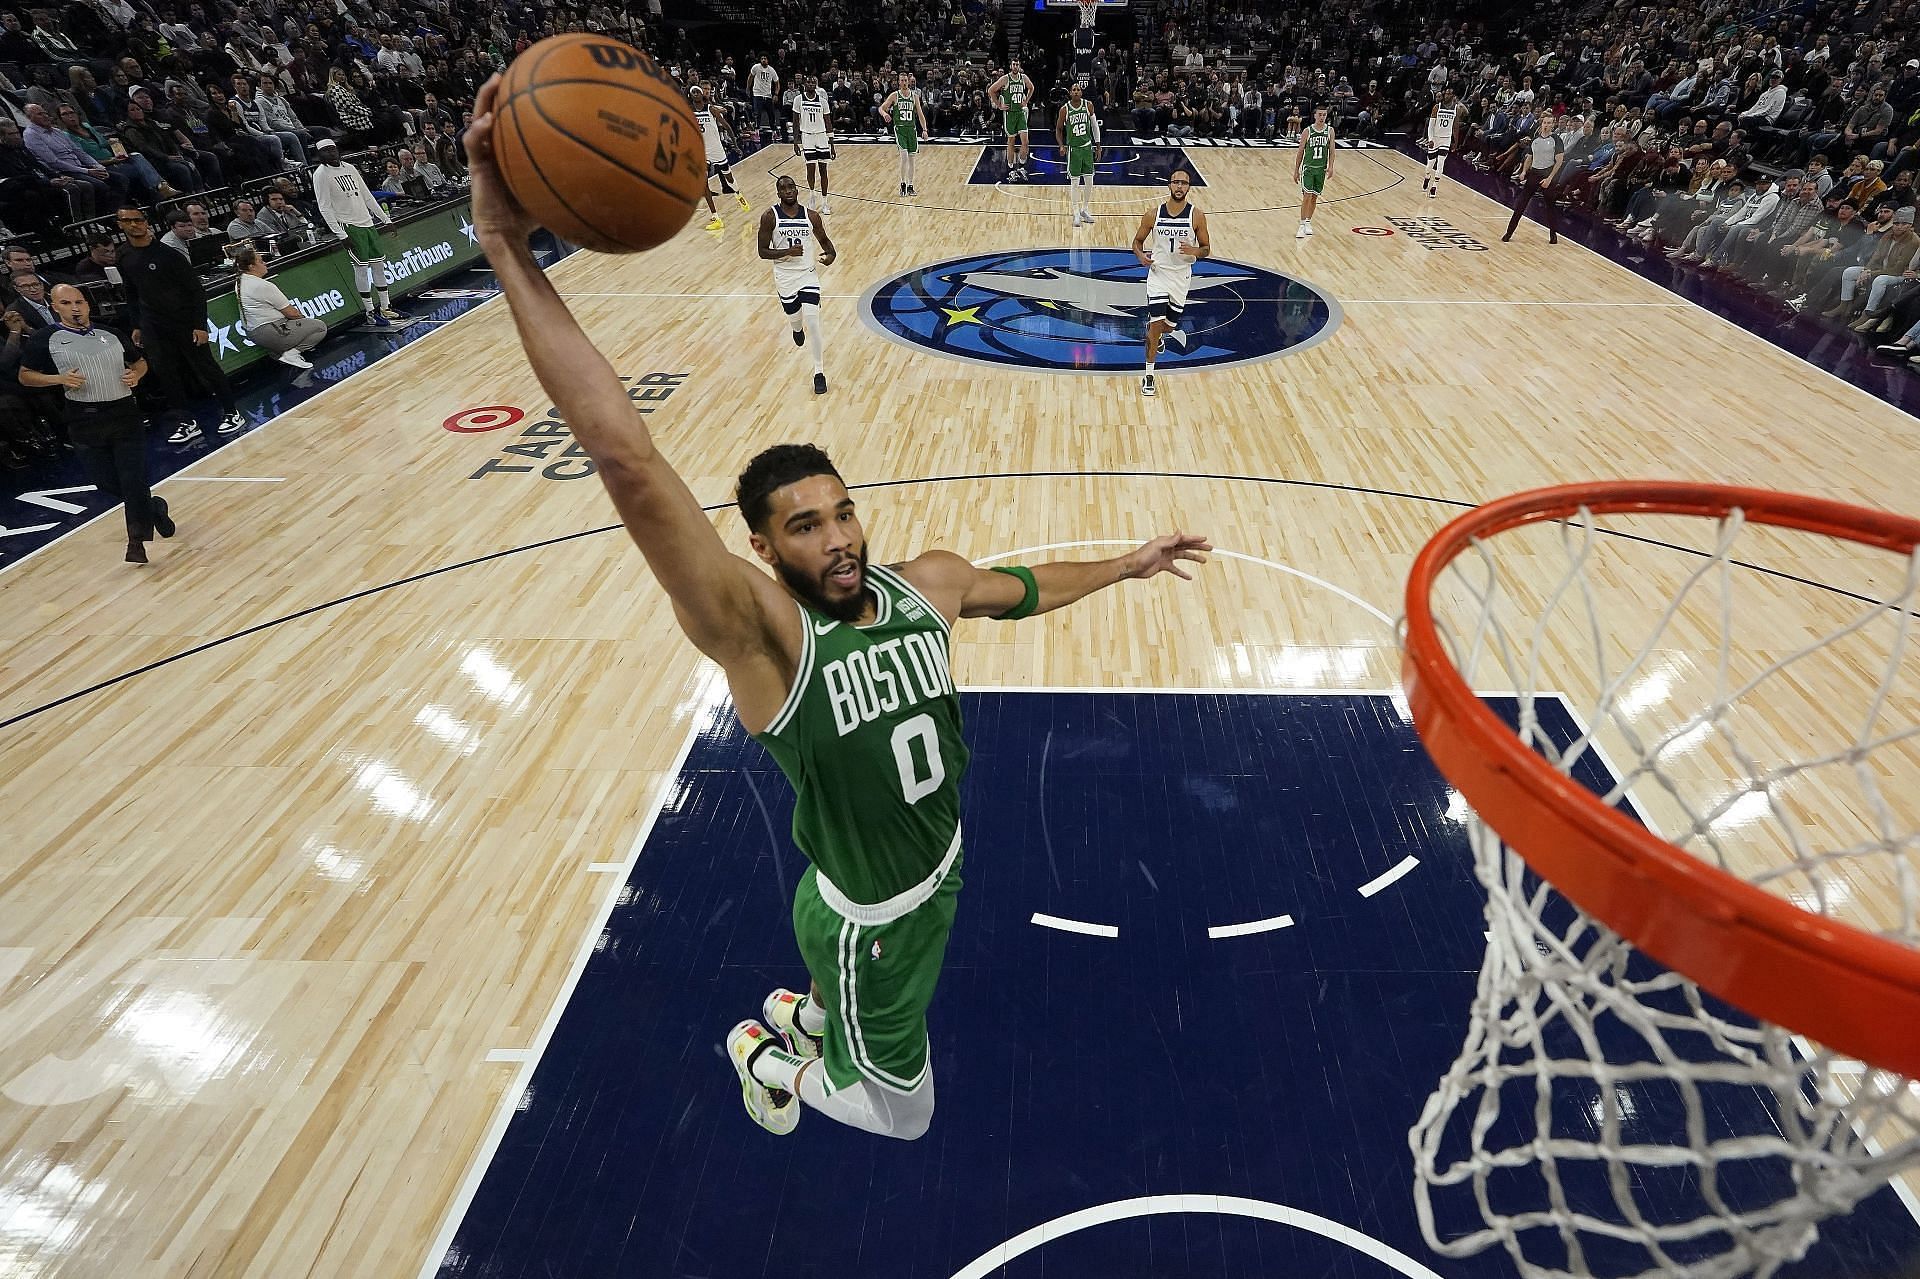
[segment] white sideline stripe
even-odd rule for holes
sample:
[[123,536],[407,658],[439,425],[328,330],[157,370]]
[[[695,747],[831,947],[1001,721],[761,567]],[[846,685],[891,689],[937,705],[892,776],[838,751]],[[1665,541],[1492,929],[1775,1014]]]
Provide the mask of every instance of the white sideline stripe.
[[1408,854],[1395,866],[1383,874],[1363,885],[1358,890],[1363,897],[1371,897],[1394,883],[1417,867],[1419,863],[1418,858]]
[[1207,930],[1208,937],[1212,939],[1221,939],[1249,935],[1291,927],[1296,922],[1292,916],[1284,914],[1278,916],[1230,925],[1210,926]]
[[1114,925],[1097,924],[1074,920],[1037,912],[1032,915],[1030,922],[1036,925],[1055,929],[1061,931],[1110,938],[1117,938],[1120,930]]
[[205,483],[276,483],[285,482],[284,477],[189,477],[177,476],[167,477],[171,480],[176,479],[182,482]]
[[531,1053],[529,1049],[491,1049],[486,1055],[485,1060],[489,1062],[525,1062]]
[[[1215,547],[1208,555],[1259,564],[1323,587],[1363,609],[1391,629],[1394,621],[1388,614],[1356,595],[1326,580],[1284,564],[1257,556]],[[998,553],[976,560],[977,565],[1041,551],[1118,545],[1139,546],[1139,539],[1091,539],[1059,542],[1025,547]]]
[[1070,1213],[1031,1228],[988,1251],[953,1274],[952,1279],[985,1279],[1017,1258],[1047,1242],[1105,1223],[1161,1214],[1199,1213],[1260,1219],[1303,1230],[1349,1247],[1410,1279],[1442,1279],[1434,1271],[1383,1242],[1339,1222],[1281,1204],[1246,1198],[1200,1194],[1150,1196],[1102,1204]]
[[[624,879],[612,881],[591,927],[586,931],[572,965],[548,1013],[529,1047],[516,1051],[523,1054],[516,1076],[502,1093],[493,1118],[471,1161],[418,1273],[420,1279],[434,1279],[499,1145],[545,1050],[624,889]],[[631,869],[661,813],[700,732],[710,716],[712,705],[703,702],[695,711],[684,740],[660,782],[646,816],[621,866]]]
[[617,862],[593,862],[586,867],[587,873],[613,873],[622,872],[627,869],[625,864]]
[[1489,299],[1415,299],[1395,298],[1353,299],[1344,297],[1340,299],[1343,306],[1371,304],[1409,306],[1496,306],[1570,308],[1672,309],[1685,309],[1693,306],[1691,302],[1681,301],[1660,302],[1628,301],[1561,301]]

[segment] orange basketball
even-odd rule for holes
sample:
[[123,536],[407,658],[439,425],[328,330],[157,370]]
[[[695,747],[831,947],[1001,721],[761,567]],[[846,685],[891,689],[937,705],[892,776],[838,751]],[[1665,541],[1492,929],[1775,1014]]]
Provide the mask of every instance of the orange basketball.
[[645,53],[611,37],[571,32],[539,41],[512,61],[498,89],[494,107],[493,148],[500,173],[521,207],[557,236],[603,253],[642,252],[664,242],[683,226],[706,187],[705,142],[682,93]]

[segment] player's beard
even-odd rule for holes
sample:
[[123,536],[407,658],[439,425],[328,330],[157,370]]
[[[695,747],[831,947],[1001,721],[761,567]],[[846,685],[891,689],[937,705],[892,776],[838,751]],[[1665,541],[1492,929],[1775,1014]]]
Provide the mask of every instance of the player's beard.
[[860,569],[859,588],[842,599],[827,594],[826,576],[847,561],[843,558],[829,565],[817,576],[810,576],[782,560],[776,561],[775,568],[786,587],[809,608],[838,621],[851,624],[857,620],[865,608],[867,593],[867,546],[863,543],[856,558]]

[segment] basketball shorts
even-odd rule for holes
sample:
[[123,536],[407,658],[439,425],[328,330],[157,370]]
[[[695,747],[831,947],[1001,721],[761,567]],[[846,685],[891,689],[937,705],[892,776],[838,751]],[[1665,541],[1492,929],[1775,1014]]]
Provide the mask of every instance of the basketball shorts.
[[717,175],[730,175],[730,165],[724,157],[717,160],[709,156],[707,164],[707,173],[709,177]]
[[926,1077],[928,1061],[927,1012],[940,975],[961,884],[958,858],[931,898],[900,918],[879,926],[858,925],[837,914],[819,894],[816,869],[809,867],[797,887],[792,913],[795,935],[827,1021],[821,1056],[830,1093],[866,1080],[896,1091],[911,1091]]
[[834,157],[832,142],[828,137],[816,135],[802,135],[801,146],[803,160],[810,164],[825,164],[831,162]]
[[709,173],[728,167],[728,156],[723,146],[718,148],[708,145],[705,155]]
[[916,129],[908,128],[906,129],[896,129],[895,136],[898,148],[909,153],[916,153],[919,148],[919,143]]
[[1313,194],[1317,196],[1323,193],[1326,179],[1326,170],[1322,168],[1303,167],[1301,173],[1300,184],[1302,192]]
[[1443,144],[1434,142],[1430,139],[1428,145],[1428,163],[1434,165],[1442,165],[1450,151],[1450,142]]
[[1068,151],[1068,163],[1067,172],[1069,177],[1091,176],[1094,172],[1094,151],[1092,147],[1070,147]]
[[349,224],[347,228],[350,258],[357,263],[366,264],[385,258],[385,251],[378,226],[357,226]]
[[1156,265],[1149,266],[1146,285],[1149,319],[1177,321],[1186,309],[1192,269],[1167,269]]
[[1009,138],[1028,131],[1027,111],[1023,108],[1011,108],[1004,111],[1004,131]]
[[802,304],[819,306],[821,302],[820,283],[816,274],[810,271],[803,275],[787,278],[776,277],[774,281],[777,295],[784,312],[789,315],[797,314]]

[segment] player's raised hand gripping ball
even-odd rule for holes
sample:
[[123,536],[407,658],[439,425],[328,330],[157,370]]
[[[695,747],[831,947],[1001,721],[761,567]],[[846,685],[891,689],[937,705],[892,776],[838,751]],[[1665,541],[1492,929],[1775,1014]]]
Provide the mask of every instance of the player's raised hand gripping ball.
[[678,86],[643,52],[614,38],[586,33],[569,33],[539,41],[516,58],[506,71],[493,101],[492,151],[497,168],[515,201],[536,221],[564,239],[604,253],[630,253],[649,249],[672,237],[686,222],[707,184],[703,137]]

